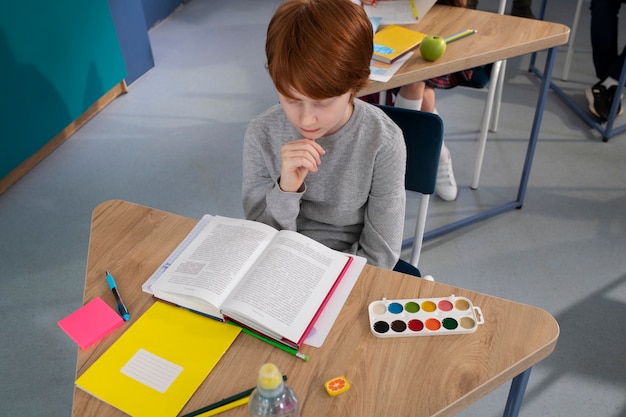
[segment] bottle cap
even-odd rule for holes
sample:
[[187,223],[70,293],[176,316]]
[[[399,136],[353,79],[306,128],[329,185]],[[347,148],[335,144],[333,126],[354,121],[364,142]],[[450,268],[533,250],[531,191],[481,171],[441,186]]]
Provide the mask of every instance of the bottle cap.
[[258,380],[258,386],[265,390],[273,390],[277,388],[281,385],[283,381],[282,376],[279,371],[275,364],[267,363],[262,365],[259,371]]

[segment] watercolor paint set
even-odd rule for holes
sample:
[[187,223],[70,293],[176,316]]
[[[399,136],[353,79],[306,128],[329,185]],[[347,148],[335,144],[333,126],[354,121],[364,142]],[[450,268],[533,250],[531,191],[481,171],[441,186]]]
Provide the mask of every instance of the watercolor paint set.
[[481,309],[473,304],[468,298],[452,295],[448,297],[389,300],[385,298],[373,302],[368,306],[371,332],[376,336],[381,338],[464,334],[476,332],[478,325],[485,323]]

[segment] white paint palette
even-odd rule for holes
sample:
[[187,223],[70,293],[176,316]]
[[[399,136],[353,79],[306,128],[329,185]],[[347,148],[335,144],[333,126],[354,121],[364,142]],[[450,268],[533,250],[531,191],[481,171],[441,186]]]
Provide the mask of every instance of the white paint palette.
[[387,300],[386,298],[372,302],[368,308],[371,332],[377,337],[382,338],[465,334],[475,332],[478,326],[484,323],[483,312],[466,297],[458,297],[453,294],[448,297]]

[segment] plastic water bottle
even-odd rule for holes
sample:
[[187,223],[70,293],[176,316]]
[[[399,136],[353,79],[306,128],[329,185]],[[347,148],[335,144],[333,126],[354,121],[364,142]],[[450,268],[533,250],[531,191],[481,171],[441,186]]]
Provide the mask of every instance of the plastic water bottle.
[[282,376],[275,364],[267,363],[260,368],[257,383],[257,387],[252,393],[249,399],[249,415],[252,417],[271,416],[290,417],[296,417],[298,413],[298,400],[296,395],[292,389],[284,383]]

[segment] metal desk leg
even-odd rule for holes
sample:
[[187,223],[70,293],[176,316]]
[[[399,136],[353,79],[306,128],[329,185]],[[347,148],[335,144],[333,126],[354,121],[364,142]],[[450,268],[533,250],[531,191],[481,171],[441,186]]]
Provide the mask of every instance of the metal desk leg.
[[522,207],[529,177],[544,110],[551,83],[552,72],[554,65],[556,50],[556,46],[548,50],[543,77],[535,113],[524,164],[519,186],[516,200],[505,203],[499,206],[476,214],[430,231],[424,234],[424,241],[438,237],[447,233],[497,215],[512,209],[518,209]]
[[540,93],[537,104],[535,115],[524,166],[520,183],[517,200],[521,209],[523,203],[531,168],[540,128],[547,98],[551,83],[552,72],[554,65],[556,50],[556,46],[548,50],[545,67]]
[[[595,117],[585,108],[581,107],[577,102],[570,98],[568,94],[558,86],[551,82],[550,88],[564,103],[584,121],[602,135],[602,141],[607,142],[609,138],[621,133],[626,132],[626,123],[615,128],[614,124],[620,102],[620,100],[614,100],[610,111],[608,120],[605,125],[599,123]],[[624,90],[624,84],[626,81],[626,66],[624,66],[616,93],[616,97],[621,97]],[[528,69],[539,77],[543,77],[543,75],[536,67],[532,66]]]
[[[579,104],[568,96],[563,90],[550,81],[550,87],[559,98],[584,121],[602,135],[602,141],[606,143],[610,137],[626,132],[626,124],[614,127],[615,118],[617,117],[617,111],[621,100],[614,100],[606,124],[600,123],[586,108],[582,108]],[[616,92],[616,97],[621,97],[624,90],[624,85],[626,81],[626,64],[622,69],[618,84],[618,88]],[[529,68],[529,72],[533,72],[537,77],[541,78],[545,76],[535,67],[536,55],[535,51],[531,56]],[[543,21],[547,4],[547,0],[542,0],[540,11],[537,18]]]
[[527,370],[517,376],[512,380],[503,417],[517,417],[521,407],[525,392],[532,368],[528,368]]

